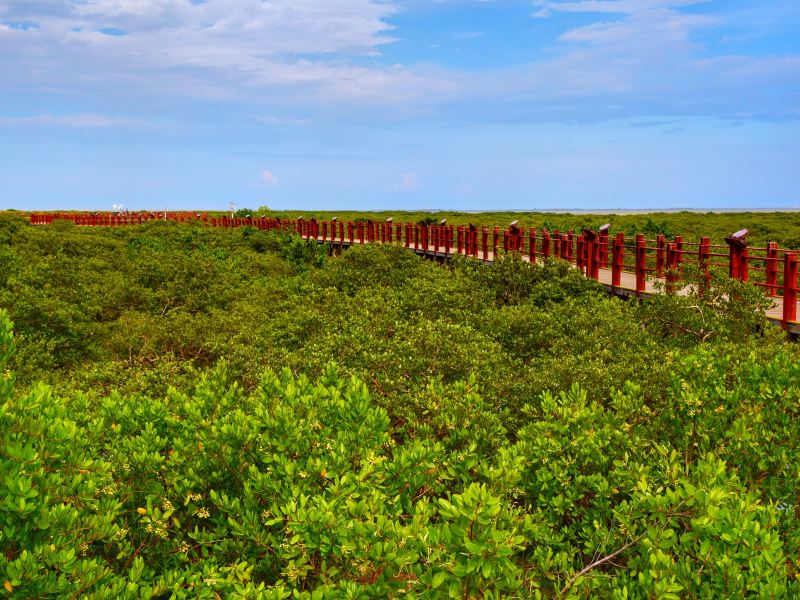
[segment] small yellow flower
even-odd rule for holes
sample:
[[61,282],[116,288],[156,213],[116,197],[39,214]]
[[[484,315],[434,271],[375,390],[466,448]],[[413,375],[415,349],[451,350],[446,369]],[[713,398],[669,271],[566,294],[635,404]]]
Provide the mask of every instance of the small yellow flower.
[[140,507],[138,509],[137,507],[137,512],[141,515],[145,515],[147,514],[147,510],[145,508],[141,507]]

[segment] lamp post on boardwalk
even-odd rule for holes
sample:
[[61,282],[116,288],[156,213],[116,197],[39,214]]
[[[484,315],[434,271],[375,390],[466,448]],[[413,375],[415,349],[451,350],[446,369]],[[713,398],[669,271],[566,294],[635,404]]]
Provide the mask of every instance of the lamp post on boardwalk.
[[508,232],[507,250],[514,252],[520,250],[520,243],[519,245],[521,231],[518,220],[515,220],[510,223],[509,227]]
[[599,268],[607,268],[608,264],[609,233],[610,224],[606,223],[599,228],[599,246],[598,250],[599,254]]
[[725,238],[726,243],[729,245],[729,276],[733,279],[738,279],[745,282],[748,281],[748,256],[746,236],[750,232],[746,229],[742,229]]

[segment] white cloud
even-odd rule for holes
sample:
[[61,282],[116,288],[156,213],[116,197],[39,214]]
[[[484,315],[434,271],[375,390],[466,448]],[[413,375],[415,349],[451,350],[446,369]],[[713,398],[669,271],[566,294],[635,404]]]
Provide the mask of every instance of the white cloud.
[[396,10],[392,2],[381,0],[217,0],[198,3],[187,0],[96,0],[80,2],[69,0],[9,0],[0,3],[0,20],[6,23],[30,23],[36,25],[26,30],[6,26],[0,30],[0,45],[5,83],[20,88],[58,87],[83,92],[112,91],[122,86],[142,92],[192,95],[211,98],[264,99],[264,90],[270,90],[270,99],[316,102],[321,99],[402,104],[415,97],[448,92],[447,83],[399,66],[385,67],[368,63],[356,64],[354,59],[379,53],[381,46],[393,42],[387,20]]
[[[583,14],[582,25],[566,29],[540,54],[531,54],[529,62],[502,67],[458,70],[434,65],[380,64],[369,59],[393,41],[390,18],[398,9],[400,0],[210,0],[202,3],[184,0],[0,0],[0,90],[24,96],[30,93],[74,100],[74,106],[91,97],[88,110],[116,104],[142,106],[143,115],[190,96],[224,102],[268,125],[301,126],[353,119],[358,121],[445,113],[470,120],[504,120],[601,119],[606,116],[714,114],[729,118],[745,118],[747,114],[783,113],[791,109],[786,90],[778,108],[772,91],[800,78],[797,53],[781,56],[720,55],[719,48],[705,48],[700,34],[721,26],[719,18],[681,9],[707,0],[537,0],[533,4],[540,19],[564,13]],[[761,86],[756,95],[750,78]],[[124,125],[114,121],[95,127]]]
[[418,175],[413,172],[409,172],[411,173],[406,173],[401,176],[401,191],[407,192],[414,191],[420,187],[420,183]]
[[278,185],[278,179],[270,170],[266,169],[261,172],[261,180],[269,185]]
[[258,121],[268,125],[289,126],[307,126],[313,123],[313,119],[301,118],[295,118],[281,117],[271,114],[266,114],[257,118]]
[[581,42],[599,45],[610,45],[624,44],[630,54],[632,44],[638,47],[647,46],[652,48],[670,46],[687,46],[691,43],[690,36],[699,28],[712,26],[720,23],[719,19],[702,15],[689,15],[663,8],[633,13],[620,20],[598,22],[570,30],[561,36],[562,41]]
[[35,125],[51,125],[75,128],[102,129],[116,127],[139,127],[143,124],[132,120],[96,114],[80,113],[82,114],[54,115],[49,114],[17,117],[0,116],[0,125],[12,126]]
[[667,9],[700,4],[709,2],[712,0],[593,0],[557,1],[539,0],[536,4],[542,7],[536,15],[544,18],[555,12],[592,13],[632,14],[655,9]]

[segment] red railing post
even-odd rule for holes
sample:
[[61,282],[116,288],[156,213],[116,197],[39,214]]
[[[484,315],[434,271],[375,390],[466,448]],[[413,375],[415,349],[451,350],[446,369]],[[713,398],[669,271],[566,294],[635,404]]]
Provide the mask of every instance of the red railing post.
[[624,234],[620,232],[613,240],[612,251],[612,287],[621,287],[621,275],[624,264]]
[[675,288],[675,283],[677,279],[677,273],[676,275],[678,254],[674,243],[666,243],[666,285],[665,290],[667,294],[674,294]]
[[711,250],[711,241],[709,237],[701,237],[700,240],[698,256],[698,263],[705,279],[706,285],[710,282],[710,273],[709,266]]
[[445,236],[444,241],[444,252],[445,256],[449,256],[451,253],[451,249],[453,238],[453,234],[452,236],[453,231],[451,226],[445,226],[444,229]]
[[646,242],[643,234],[637,234],[636,239],[636,293],[638,297],[645,291],[646,281]]
[[482,240],[481,240],[483,260],[488,262],[489,258],[488,244],[489,232],[487,226],[481,226],[481,234]]
[[543,228],[542,233],[542,253],[544,258],[547,259],[551,256],[551,238],[550,234],[546,228]]
[[587,277],[595,280],[599,280],[599,259],[598,254],[599,246],[596,232],[588,229],[584,229],[582,238],[584,241],[585,264]]
[[729,245],[729,276],[734,279],[738,279],[742,281],[747,281],[748,277],[748,272],[747,243],[745,238],[748,232],[746,228],[725,238],[726,243]]
[[536,229],[531,226],[529,233],[529,247],[528,249],[529,253],[529,262],[532,264],[536,262]]
[[768,293],[771,296],[777,296],[778,252],[778,242],[770,242],[767,244],[766,257],[766,263],[765,267],[766,271],[766,281]]
[[493,242],[492,246],[493,256],[493,260],[496,260],[498,251],[500,230],[498,226],[493,226]]
[[457,252],[459,255],[463,253],[464,239],[464,226],[458,226],[457,231]]
[[746,282],[749,280],[749,253],[746,245],[742,250],[739,256],[740,263],[739,266],[739,276],[741,281]]
[[357,231],[359,244],[364,244],[365,242],[365,238],[364,223],[362,222],[358,222],[357,225]]
[[684,262],[683,252],[684,253],[683,247],[684,241],[684,237],[678,234],[675,238],[675,249],[677,253],[676,260],[676,268]]
[[574,245],[575,247],[574,241],[575,235],[573,231],[570,229],[566,235],[567,253],[567,260],[572,263],[575,259],[574,250],[575,250]]
[[662,277],[664,273],[665,263],[665,252],[667,252],[667,246],[666,237],[662,234],[658,234],[656,240],[657,245],[656,258],[656,271],[657,277]]
[[556,229],[553,232],[553,256],[557,258],[562,258],[563,243],[563,239],[560,230]]
[[600,227],[599,240],[599,267],[604,269],[608,267],[609,236],[609,225],[607,224]]
[[327,222],[323,221],[321,226],[322,232],[322,241],[325,242],[327,241]]
[[797,322],[797,252],[787,252],[783,259],[783,320],[782,324],[784,329],[789,330],[789,323],[793,323]]
[[789,329],[789,323],[797,322],[798,279],[798,260],[796,252],[787,252],[784,259],[783,304],[783,314],[782,325],[785,330]]
[[582,235],[577,237],[576,260],[576,266],[579,271],[587,276],[588,276],[588,271],[584,271],[587,264],[586,259],[587,247],[585,235]]

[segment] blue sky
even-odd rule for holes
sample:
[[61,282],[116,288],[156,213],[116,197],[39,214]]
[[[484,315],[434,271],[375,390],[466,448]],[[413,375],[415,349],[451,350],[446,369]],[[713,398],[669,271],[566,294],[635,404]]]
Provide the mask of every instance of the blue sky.
[[0,207],[22,209],[109,209],[116,203],[131,209],[225,209],[230,201],[241,207],[291,209],[502,209],[775,208],[800,206],[800,0],[0,0]]

